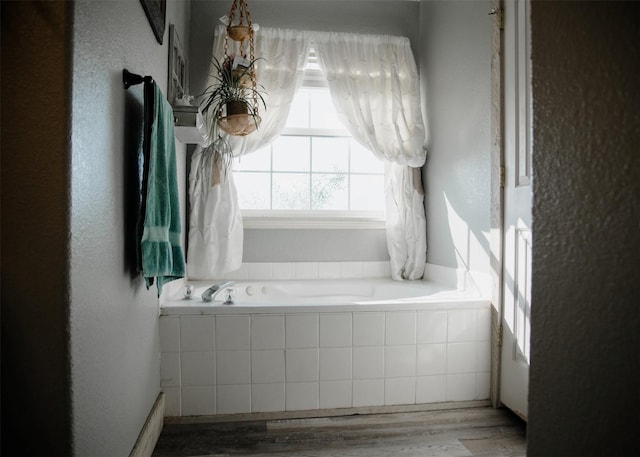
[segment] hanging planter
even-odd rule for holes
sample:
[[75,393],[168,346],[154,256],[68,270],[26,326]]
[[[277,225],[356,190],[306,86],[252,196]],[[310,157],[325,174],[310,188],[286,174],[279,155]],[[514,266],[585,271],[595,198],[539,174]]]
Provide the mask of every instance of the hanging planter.
[[[203,103],[203,111],[208,111],[214,114],[212,129],[219,128],[230,135],[241,136],[248,135],[257,129],[260,124],[259,107],[260,103],[266,109],[265,102],[256,84],[254,29],[245,0],[234,0],[230,11],[225,19],[227,27],[224,39],[224,54],[222,60],[213,59],[214,72],[211,76],[215,79],[215,83],[206,90],[207,97]],[[248,41],[249,47],[249,57],[247,58],[245,45]],[[237,53],[229,53],[230,45]],[[212,131],[212,137],[217,136]]]
[[252,31],[252,27],[248,25],[236,25],[232,26],[227,26],[227,34],[232,40],[241,42],[245,41],[251,37]]
[[245,101],[228,101],[225,106],[226,115],[220,115],[217,120],[219,127],[224,131],[232,135],[243,136],[253,132],[257,129],[260,123],[261,119],[258,115],[251,112],[250,107]]

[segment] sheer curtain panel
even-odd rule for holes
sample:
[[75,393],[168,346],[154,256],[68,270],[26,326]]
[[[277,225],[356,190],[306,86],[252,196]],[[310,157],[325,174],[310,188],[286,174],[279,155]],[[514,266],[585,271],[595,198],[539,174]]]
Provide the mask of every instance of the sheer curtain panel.
[[385,181],[387,242],[391,263],[392,278],[397,279],[418,279],[423,276],[426,259],[426,222],[419,169],[425,162],[427,152],[424,148],[425,130],[420,103],[419,79],[417,69],[408,38],[391,36],[341,33],[318,33],[313,36],[321,67],[327,77],[333,102],[342,121],[354,138],[385,162]]

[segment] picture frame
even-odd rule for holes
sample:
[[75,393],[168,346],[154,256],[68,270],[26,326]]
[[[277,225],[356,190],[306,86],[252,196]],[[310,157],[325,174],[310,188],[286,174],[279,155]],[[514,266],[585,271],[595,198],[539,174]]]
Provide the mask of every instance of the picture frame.
[[151,27],[158,43],[162,45],[165,28],[166,14],[166,0],[140,0]]

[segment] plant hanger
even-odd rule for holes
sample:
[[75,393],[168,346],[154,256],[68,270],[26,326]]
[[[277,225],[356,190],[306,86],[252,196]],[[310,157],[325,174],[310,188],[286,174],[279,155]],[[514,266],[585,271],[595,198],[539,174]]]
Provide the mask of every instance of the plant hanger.
[[[229,91],[219,95],[220,99],[213,103],[216,114],[215,118],[219,128],[230,135],[243,136],[250,134],[259,127],[261,120],[259,113],[259,102],[265,103],[257,88],[255,65],[255,52],[254,29],[246,0],[234,0],[227,18],[228,22],[224,39],[224,53],[222,62],[213,63],[217,68],[220,84],[229,86]],[[238,44],[238,54],[229,54],[230,40]],[[249,47],[249,57],[247,60],[246,49],[247,40]]]

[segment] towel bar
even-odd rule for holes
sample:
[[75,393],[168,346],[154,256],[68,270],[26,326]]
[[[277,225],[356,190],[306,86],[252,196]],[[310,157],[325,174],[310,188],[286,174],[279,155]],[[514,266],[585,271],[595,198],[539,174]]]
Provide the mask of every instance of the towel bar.
[[123,69],[123,81],[125,89],[128,89],[130,86],[139,84],[143,82],[148,83],[154,82],[152,76],[143,76],[129,72],[127,69]]

